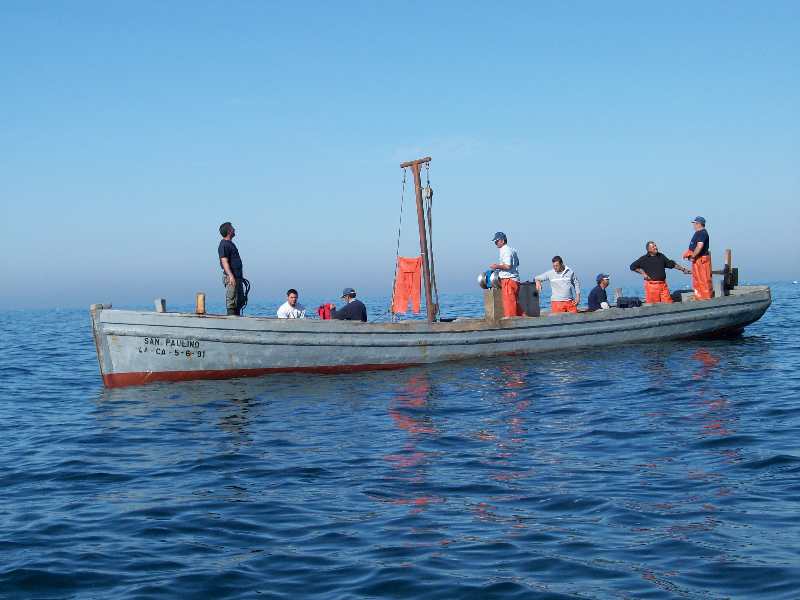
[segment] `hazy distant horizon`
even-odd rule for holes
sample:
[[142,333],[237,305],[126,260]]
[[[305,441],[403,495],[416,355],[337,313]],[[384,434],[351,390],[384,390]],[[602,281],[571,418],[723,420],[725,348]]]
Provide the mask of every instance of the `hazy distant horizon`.
[[[63,310],[67,311],[80,310],[88,310],[91,304],[98,303],[110,304],[117,309],[142,310],[152,310],[155,298],[166,298],[168,311],[191,310],[194,305],[196,292],[182,294],[154,296],[150,298],[144,297],[111,297],[95,298],[95,302],[78,305],[64,304],[33,304],[26,306],[0,306],[1,312]],[[248,307],[244,313],[248,316],[272,316],[263,313],[262,307],[277,307],[285,301],[285,294],[281,292],[271,297],[263,296],[255,292],[250,296]],[[300,302],[313,313],[321,302],[332,302],[338,305],[342,302],[338,295],[340,290],[327,293],[307,292],[301,290]],[[366,303],[371,319],[377,315],[388,310],[391,296],[390,292],[371,294],[359,293],[359,297]],[[197,290],[206,292],[206,304],[210,314],[224,314],[224,294],[221,289],[210,293],[206,290]],[[440,291],[440,297],[452,299],[467,296],[474,296],[476,302],[482,303],[483,290],[476,284],[473,289],[458,291]],[[644,299],[644,291],[640,282],[621,284],[615,280],[610,288],[623,288],[624,295],[634,295]],[[766,285],[771,287],[794,285],[794,280],[747,280],[740,283],[744,285]],[[669,280],[672,292],[679,289],[690,289],[689,281]],[[587,281],[581,300],[581,305],[585,305],[589,292],[596,283]],[[546,285],[542,300],[545,309],[549,298],[549,289]],[[424,292],[422,298],[422,314],[424,314]]]

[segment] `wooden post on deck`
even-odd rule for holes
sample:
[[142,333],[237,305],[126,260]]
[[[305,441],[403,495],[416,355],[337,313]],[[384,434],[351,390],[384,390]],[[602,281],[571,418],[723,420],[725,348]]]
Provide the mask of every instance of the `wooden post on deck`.
[[500,288],[492,287],[491,288],[484,290],[484,302],[485,320],[494,322],[498,321],[504,316],[504,312],[502,298],[502,293]]
[[729,291],[738,285],[738,269],[732,266],[732,250],[727,248],[724,252],[724,267],[720,270],[712,271],[712,274],[723,275],[722,288],[724,295],[728,295]]
[[432,274],[431,260],[429,256],[425,216],[423,206],[422,191],[420,173],[421,165],[431,162],[431,156],[419,159],[402,163],[401,168],[410,168],[414,178],[421,254],[422,256],[423,276],[425,292],[427,320],[430,324],[435,321],[438,309],[433,303],[431,286]]

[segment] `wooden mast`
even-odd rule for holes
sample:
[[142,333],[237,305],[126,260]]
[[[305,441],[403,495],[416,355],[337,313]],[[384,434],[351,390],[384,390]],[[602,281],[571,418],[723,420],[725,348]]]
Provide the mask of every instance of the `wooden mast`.
[[433,304],[431,283],[432,279],[431,272],[431,264],[428,249],[428,245],[425,216],[423,206],[422,191],[420,173],[421,165],[431,162],[431,156],[419,159],[402,163],[401,168],[410,168],[413,174],[416,200],[421,254],[422,256],[423,276],[425,292],[427,321],[431,324],[436,318],[438,307]]

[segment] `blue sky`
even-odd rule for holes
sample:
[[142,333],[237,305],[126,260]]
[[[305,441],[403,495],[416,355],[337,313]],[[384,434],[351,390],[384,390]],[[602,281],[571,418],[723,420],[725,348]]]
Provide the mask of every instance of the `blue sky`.
[[[478,291],[474,276],[497,257],[490,235],[502,229],[519,252],[523,277],[545,270],[553,253],[561,254],[586,282],[605,270],[621,285],[636,281],[628,266],[651,237],[672,257],[681,255],[691,234],[690,218],[706,215],[717,261],[730,246],[745,280],[800,279],[800,254],[795,239],[800,220],[800,2],[609,3],[569,2],[472,3],[431,1],[395,3],[147,2],[3,2],[0,6],[0,209],[6,252],[1,268],[0,307],[85,305],[97,301],[139,305],[164,295],[173,303],[189,302],[197,290],[222,295],[216,258],[217,225],[231,219],[256,298],[279,298],[289,285],[316,297],[352,285],[365,294],[388,294],[391,283],[403,161],[431,154],[437,275],[442,292]],[[402,254],[419,252],[409,203]]]

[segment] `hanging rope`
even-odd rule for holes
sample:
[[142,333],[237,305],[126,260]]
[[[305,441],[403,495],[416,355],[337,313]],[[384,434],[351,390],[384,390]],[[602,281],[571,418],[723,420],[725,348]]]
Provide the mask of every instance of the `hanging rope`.
[[403,212],[404,200],[404,196],[406,185],[407,170],[404,167],[403,171],[403,175],[401,191],[400,213],[396,245],[396,257],[394,267],[394,273],[392,287],[392,296],[390,306],[388,312],[391,312],[391,318],[393,322],[396,320],[396,315],[391,311],[394,304],[395,289],[397,276],[397,265],[399,257],[399,250],[401,238]]
[[434,320],[437,320],[439,309],[439,302],[438,289],[435,276],[434,259],[432,231],[432,214],[433,192],[432,188],[430,187],[429,164],[426,162],[426,188],[425,201],[427,217],[427,225],[428,251],[430,266],[432,291],[435,298],[434,316]]

